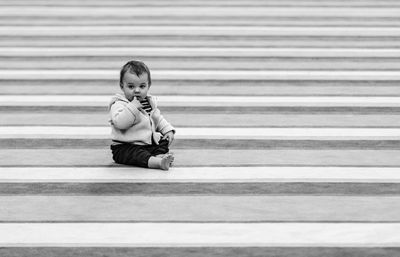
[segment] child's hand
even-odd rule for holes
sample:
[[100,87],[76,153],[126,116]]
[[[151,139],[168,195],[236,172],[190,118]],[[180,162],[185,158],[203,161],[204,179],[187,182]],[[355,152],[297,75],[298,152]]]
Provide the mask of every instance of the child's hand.
[[140,102],[136,96],[135,95],[131,101],[132,102],[134,102],[135,106],[137,106],[139,108],[143,108],[143,107]]
[[171,131],[167,132],[162,138],[163,139],[167,139],[169,142],[168,146],[172,145],[171,144],[174,140],[174,133]]

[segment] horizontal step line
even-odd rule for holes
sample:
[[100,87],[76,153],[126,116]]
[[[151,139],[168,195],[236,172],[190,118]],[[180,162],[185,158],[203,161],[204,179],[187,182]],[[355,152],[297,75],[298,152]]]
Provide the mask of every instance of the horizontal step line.
[[[168,121],[177,126],[194,127],[200,126],[205,127],[279,127],[321,128],[327,127],[332,128],[400,128],[400,114],[370,114],[358,115],[354,113],[352,115],[346,114],[290,114],[286,113],[282,114],[252,113],[237,113],[233,115],[229,115],[226,113],[201,113],[192,113],[189,116],[185,110],[180,113],[171,113],[167,111],[162,112],[168,116]],[[52,112],[48,110],[39,111],[35,109],[36,112],[26,112],[6,111],[4,106],[1,110],[1,117],[0,124],[4,126],[24,126],[28,125],[33,126],[105,126],[104,121],[107,117],[106,107],[102,110],[100,107],[98,112],[70,112],[66,111]],[[24,109],[29,110],[29,106]]]
[[[289,149],[231,149],[226,147],[219,149],[206,148],[188,149],[180,149],[172,146],[172,150],[175,154],[175,167],[212,166],[216,167],[231,166],[304,166],[321,166],[325,167],[329,166],[342,167],[400,167],[399,150],[393,150],[381,149],[377,150],[365,149]],[[108,144],[100,148],[93,148],[82,146],[85,148],[65,148],[59,147],[55,148],[35,149],[0,149],[2,160],[2,167],[51,167],[55,166],[62,167],[107,167],[114,165]],[[396,192],[400,189],[400,187],[396,187]],[[46,190],[40,188],[37,190]]]
[[29,16],[58,16],[64,16],[68,15],[79,16],[85,15],[91,17],[113,15],[135,17],[148,16],[148,12],[153,16],[186,16],[188,12],[195,16],[199,16],[203,14],[210,16],[271,16],[275,17],[296,16],[300,17],[304,16],[327,17],[355,17],[397,17],[399,7],[382,7],[378,8],[370,7],[361,7],[353,8],[344,6],[338,7],[329,7],[325,6],[321,7],[300,6],[288,7],[273,7],[251,6],[244,8],[240,6],[188,6],[184,7],[180,6],[167,6],[162,8],[155,6],[150,7],[146,6],[141,6],[137,7],[131,6],[112,6],[84,8],[80,7],[62,6],[39,6],[32,8],[21,8],[18,6],[10,6],[12,7],[3,6],[0,15]]
[[75,26],[69,25],[67,26],[0,26],[0,36],[20,36],[24,35],[37,36],[85,35],[86,36],[100,35],[107,36],[115,35],[126,36],[130,35],[133,36],[146,35],[151,36],[184,35],[201,36],[199,35],[222,36],[234,35],[241,36],[329,36],[350,36],[354,37],[359,36],[379,37],[386,36],[392,37],[396,36],[400,36],[400,27],[347,27],[343,26],[331,27],[322,27],[324,26],[315,27],[268,26],[270,27],[258,26],[220,26],[216,25],[210,26],[145,26],[128,26],[124,25],[116,26]]
[[7,6],[12,7],[19,6],[42,7],[40,6],[63,7],[111,7],[125,6],[157,7],[172,6],[182,7],[189,6],[201,6],[205,7],[218,6],[228,6],[232,7],[237,6],[254,6],[277,7],[289,7],[293,8],[300,7],[323,7],[327,8],[336,7],[357,8],[380,7],[389,7],[398,6],[398,3],[392,1],[386,2],[381,1],[379,2],[370,1],[352,2],[331,2],[301,1],[303,2],[295,1],[228,1],[215,1],[211,2],[191,1],[175,1],[167,4],[161,1],[146,1],[145,3],[141,2],[140,3],[127,1],[117,1],[113,2],[107,1],[85,1],[84,3],[77,1],[62,2],[40,1],[21,1],[23,2],[14,1],[11,3],[1,3],[2,6]]
[[287,167],[283,166],[279,167],[174,167],[170,172],[166,172],[133,167],[116,167],[112,168],[104,167],[87,167],[83,168],[75,167],[2,167],[0,170],[0,183],[133,183],[241,183],[323,183],[400,183],[400,168],[382,167]]
[[[383,139],[390,140],[400,140],[400,129],[392,128],[298,128],[210,128],[196,128],[190,127],[188,128],[182,127],[177,129],[176,139],[269,139],[303,140],[307,139],[314,140],[381,140]],[[2,126],[0,129],[0,138],[35,138],[39,139],[48,138],[71,139],[106,139],[111,137],[111,127],[92,126],[84,127],[58,126]]]
[[68,31],[84,31],[92,29],[99,31],[112,30],[116,29],[120,31],[138,30],[139,31],[161,31],[164,29],[182,31],[191,31],[192,29],[196,29],[200,31],[235,31],[240,32],[245,28],[251,31],[265,31],[278,32],[282,30],[297,32],[308,32],[313,30],[317,31],[340,32],[344,30],[351,32],[363,31],[368,32],[377,32],[381,31],[392,32],[400,32],[400,27],[385,27],[381,28],[371,27],[348,27],[344,26],[332,27],[317,26],[311,27],[299,27],[277,26],[272,27],[240,26],[211,26],[213,27],[202,25],[192,26],[172,25],[163,27],[150,25],[132,26],[124,25],[120,26],[116,25],[105,25],[100,27],[91,25],[80,26],[76,25],[68,25],[66,26],[36,26],[32,27],[14,26],[1,26],[0,31],[4,32],[10,29],[15,29],[18,31],[28,31],[26,30],[39,31],[45,30],[52,31],[56,31],[60,29],[64,29]]
[[[337,196],[385,196],[394,197],[400,194],[399,183],[332,183],[325,182],[307,183],[291,182],[277,183],[196,183],[191,182],[187,183],[137,183],[133,182],[129,183],[53,183],[29,183],[6,183],[0,184],[0,195],[3,196],[58,196],[103,196],[122,195],[131,196],[144,196],[148,195],[157,196],[186,196],[199,195],[203,196],[224,195],[241,195],[246,196],[281,195],[285,196],[290,195],[303,195],[312,196],[316,195]],[[397,216],[394,213],[395,220],[399,221]]]
[[[93,17],[92,19],[74,17],[74,19],[64,18],[67,20],[60,20],[56,17],[52,18],[40,17],[35,17],[30,19],[25,17],[18,20],[8,20],[3,15],[0,19],[2,26],[15,26],[24,27],[47,26],[73,26],[77,25],[88,26],[94,26],[98,27],[115,25],[126,26],[130,25],[135,26],[139,24],[146,26],[158,26],[162,27],[175,26],[222,26],[237,26],[258,27],[282,27],[282,26],[295,28],[304,27],[316,27],[314,26],[329,28],[342,26],[362,28],[375,28],[400,27],[399,21],[391,20],[368,20],[368,18],[356,20],[332,20],[332,21],[308,19],[304,19],[300,21],[296,18],[287,18],[280,21],[274,21],[270,19],[255,21],[248,19],[237,20],[237,18],[223,19],[209,17],[205,20],[190,20],[190,18],[185,19],[183,18],[177,19],[165,18],[161,17],[146,21],[144,16],[142,21],[128,21],[124,18],[118,20],[118,17],[109,17],[105,19]],[[12,15],[9,19],[13,19]]]
[[[353,150],[357,149],[370,150],[400,150],[400,139],[395,137],[369,137],[355,138],[338,136],[338,138],[326,137],[302,138],[304,137],[265,137],[257,136],[249,137],[240,136],[232,138],[222,138],[214,136],[199,136],[195,138],[183,138],[179,137],[175,143],[174,147],[181,150],[200,149],[234,149],[239,150],[288,149],[307,150],[305,149],[335,150]],[[84,138],[77,136],[71,136],[67,138],[61,138],[51,135],[47,135],[43,138],[18,136],[10,138],[4,138],[0,139],[0,149],[18,149],[22,150],[33,149],[52,149],[56,148],[73,149],[101,149],[108,146],[111,143],[109,138]]]
[[[111,26],[116,24],[137,26],[141,24],[148,26],[154,25],[161,21],[167,21],[167,23],[160,23],[161,26],[170,25],[175,25],[184,26],[196,24],[201,25],[205,25],[211,22],[217,22],[221,26],[229,26],[233,24],[246,25],[274,24],[282,26],[289,24],[295,24],[295,27],[300,27],[303,23],[315,27],[319,27],[327,24],[331,24],[346,25],[344,24],[354,25],[357,27],[374,27],[374,25],[391,25],[398,26],[398,17],[387,17],[383,16],[379,17],[363,16],[334,16],[328,17],[307,15],[297,16],[290,15],[284,16],[271,16],[262,15],[252,16],[248,15],[238,16],[234,15],[216,16],[204,14],[204,16],[194,16],[189,13],[188,14],[179,16],[170,15],[152,16],[141,16],[140,20],[127,19],[127,16],[121,16],[114,14],[99,16],[77,16],[73,14],[63,16],[60,18],[53,16],[48,16],[45,14],[40,16],[34,15],[28,15],[20,16],[18,20],[11,20],[15,15],[4,14],[0,18],[4,26],[8,26],[21,25],[21,22],[33,21],[31,24],[26,23],[26,26],[38,25],[43,26],[57,26],[57,24],[66,25],[78,25],[77,21],[83,22],[83,26],[100,25]],[[55,21],[55,23],[38,24],[37,22],[42,22],[44,21]],[[395,7],[400,8],[400,4]],[[98,24],[94,21],[100,21]],[[380,8],[378,7],[370,7],[373,8]]]
[[144,220],[139,221],[126,219],[127,220],[112,220],[106,221],[102,220],[94,221],[78,220],[74,221],[68,220],[56,220],[58,221],[50,220],[43,220],[38,221],[29,220],[25,220],[11,221],[13,220],[5,221],[0,221],[0,223],[12,224],[15,223],[24,224],[31,223],[29,224],[40,223],[51,223],[55,224],[64,223],[97,223],[95,224],[104,223],[108,224],[117,223],[153,223],[155,224],[160,223],[164,223],[175,224],[173,223],[182,224],[182,223],[187,224],[193,223],[198,224],[216,223],[218,224],[229,223],[251,224],[264,223],[276,223],[280,224],[285,223],[285,224],[296,223],[332,223],[339,224],[343,223],[362,224],[366,224],[370,223],[377,224],[383,224],[388,223],[393,224],[400,223],[400,221],[395,220],[393,221],[384,221],[378,220],[374,221],[368,220],[364,221],[352,220],[344,221],[330,220],[312,220],[302,221],[298,220],[294,221],[271,220],[263,219],[265,220],[247,221],[243,220],[239,221],[235,220],[231,221],[220,221],[222,220],[214,221],[198,221],[166,220],[150,220],[152,221]]
[[48,56],[125,56],[129,55],[138,56],[171,56],[175,57],[194,56],[234,57],[336,57],[388,57],[393,58],[400,57],[400,49],[391,48],[393,49],[359,48],[244,48],[246,47],[238,48],[198,48],[178,47],[176,48],[156,47],[151,48],[141,47],[54,47],[50,48],[38,47],[0,47],[0,56],[16,56],[20,57],[35,56],[41,57]]
[[[175,96],[161,95],[156,97],[160,108],[165,107],[253,107],[346,107],[400,107],[400,97],[368,96],[195,96],[183,95]],[[102,95],[24,95],[22,98],[21,95],[0,95],[0,106],[73,106],[77,107],[81,106],[102,107],[106,108],[112,96]],[[115,85],[116,92],[119,86]]]
[[[400,80],[400,72],[396,71],[315,71],[309,70],[297,71],[257,71],[253,70],[249,71],[223,70],[152,70],[152,76],[154,80],[227,80],[231,81],[240,80],[252,81],[259,80],[264,80],[271,81],[276,80],[291,81],[298,80],[345,81],[396,81]],[[53,70],[42,69],[38,70],[0,70],[0,80],[111,80],[118,81],[119,77],[119,71],[106,69],[86,70]]]
[[0,196],[0,223],[118,223],[139,223],[143,222],[160,223],[230,223],[303,223],[307,222],[362,223],[400,223],[396,210],[400,207],[400,196],[320,196],[250,195],[169,195],[156,195],[152,194],[144,195],[84,195],[74,196],[61,194],[59,195],[8,195]]
[[82,4],[74,3],[63,4],[57,3],[39,3],[41,4],[33,3],[14,3],[10,4],[4,3],[0,3],[0,6],[7,7],[11,7],[40,8],[44,7],[57,8],[69,7],[74,8],[80,7],[81,8],[105,8],[110,7],[114,8],[122,6],[128,8],[136,7],[145,8],[160,8],[165,7],[190,8],[196,7],[209,8],[234,7],[240,7],[279,8],[285,8],[292,9],[308,7],[313,8],[345,8],[349,10],[359,8],[380,8],[378,9],[398,7],[400,6],[396,3],[388,4],[390,3],[373,3],[367,4],[359,3],[361,4],[354,3],[344,4],[324,3],[318,4],[306,3],[302,4],[292,3],[294,4],[286,3],[272,3],[252,2],[248,3],[244,2],[236,2],[228,3],[225,1],[220,2],[189,3],[173,3],[168,4],[164,3],[143,3],[139,4],[129,3],[86,3]]
[[194,20],[193,17],[183,17],[176,19],[168,17],[152,17],[150,20],[145,17],[139,21],[128,20],[123,17],[92,17],[91,19],[86,17],[73,17],[73,20],[67,17],[60,20],[56,17],[21,17],[17,20],[13,20],[13,16],[7,17],[3,15],[0,19],[2,26],[13,26],[24,27],[47,26],[51,27],[56,26],[75,26],[79,25],[86,26],[94,26],[98,27],[119,25],[122,26],[138,26],[136,25],[165,27],[172,26],[210,26],[229,26],[264,27],[271,27],[304,28],[308,27],[313,28],[317,27],[330,28],[342,27],[344,26],[358,28],[393,28],[400,27],[399,21],[394,20],[377,19],[363,18],[352,20],[336,18],[331,20],[310,18],[304,18],[300,19],[295,17],[281,18],[279,20],[275,20],[271,18],[264,19],[260,16],[259,20],[253,20],[251,17],[239,19],[235,17],[217,18],[219,17],[207,17],[204,19],[198,19]]
[[400,243],[398,232],[400,228],[400,224],[396,223],[311,223],[179,223],[50,223],[29,223],[25,224],[11,223],[0,223],[0,247],[7,247],[124,247],[206,247],[234,247],[322,247],[398,247]]
[[272,3],[252,2],[248,3],[244,2],[236,2],[228,3],[224,0],[219,2],[177,3],[171,2],[170,4],[164,3],[144,3],[136,4],[131,2],[123,3],[83,3],[85,4],[71,3],[64,4],[56,3],[13,3],[0,3],[0,6],[13,8],[15,7],[38,8],[61,8],[65,7],[76,8],[105,8],[110,7],[114,8],[118,7],[133,8],[131,7],[150,8],[174,7],[181,8],[197,7],[208,8],[233,7],[252,7],[275,8],[287,8],[291,9],[308,7],[317,8],[344,8],[348,9],[359,8],[382,8],[399,7],[397,3],[389,4],[374,3],[366,4],[360,3],[338,4],[326,3],[318,4],[306,3],[302,4],[278,3]]

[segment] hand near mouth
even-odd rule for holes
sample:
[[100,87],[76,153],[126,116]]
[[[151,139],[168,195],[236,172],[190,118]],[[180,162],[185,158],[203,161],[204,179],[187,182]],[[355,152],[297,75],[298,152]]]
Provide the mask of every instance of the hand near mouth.
[[136,96],[134,96],[132,100],[131,101],[131,102],[135,102],[135,105],[139,108],[143,108],[142,104],[140,102],[138,97]]

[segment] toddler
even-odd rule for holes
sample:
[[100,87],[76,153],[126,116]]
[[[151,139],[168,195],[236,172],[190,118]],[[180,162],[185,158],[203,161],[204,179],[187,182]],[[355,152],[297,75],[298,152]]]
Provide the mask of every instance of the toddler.
[[168,170],[174,160],[174,156],[169,151],[169,147],[174,139],[175,130],[173,126],[165,120],[157,106],[156,99],[148,93],[151,83],[151,76],[149,68],[142,61],[133,60],[125,64],[120,71],[120,87],[123,93],[113,96],[109,105],[110,118],[110,122],[112,129],[112,138],[113,142],[111,146],[114,161],[117,163],[136,166]]

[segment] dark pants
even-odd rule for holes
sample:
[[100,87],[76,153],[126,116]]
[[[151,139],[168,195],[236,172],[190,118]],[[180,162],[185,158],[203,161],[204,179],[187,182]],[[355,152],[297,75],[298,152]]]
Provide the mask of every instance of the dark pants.
[[142,167],[148,167],[148,161],[151,156],[155,156],[160,154],[164,154],[169,152],[168,144],[168,140],[160,140],[159,145],[157,145],[154,143],[151,145],[137,145],[126,143],[115,145],[111,145],[111,148],[113,156],[113,160],[117,163],[121,164],[137,166]]

